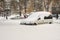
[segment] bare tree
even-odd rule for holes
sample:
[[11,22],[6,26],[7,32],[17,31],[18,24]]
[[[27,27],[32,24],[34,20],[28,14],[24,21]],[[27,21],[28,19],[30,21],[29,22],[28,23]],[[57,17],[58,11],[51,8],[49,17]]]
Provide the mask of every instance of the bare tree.
[[3,16],[4,12],[4,0],[0,0],[0,15]]

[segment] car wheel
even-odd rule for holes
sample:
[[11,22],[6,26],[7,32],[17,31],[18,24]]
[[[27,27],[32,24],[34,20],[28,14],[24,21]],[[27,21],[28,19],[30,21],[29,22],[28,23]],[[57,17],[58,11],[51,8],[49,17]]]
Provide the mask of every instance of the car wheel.
[[52,22],[49,22],[49,24],[52,24]]
[[37,23],[34,23],[34,25],[37,25]]

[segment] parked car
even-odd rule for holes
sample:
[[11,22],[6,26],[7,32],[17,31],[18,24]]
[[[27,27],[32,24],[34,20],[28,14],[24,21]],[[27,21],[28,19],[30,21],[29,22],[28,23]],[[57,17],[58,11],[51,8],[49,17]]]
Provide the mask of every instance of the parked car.
[[32,14],[27,18],[23,20],[21,20],[20,24],[36,24],[34,25],[42,23],[47,23],[51,24],[53,22],[52,19],[52,14],[49,12],[32,12]]
[[21,17],[18,15],[13,14],[15,15],[8,16],[8,19],[19,19]]
[[56,18],[56,14],[52,14],[52,16]]

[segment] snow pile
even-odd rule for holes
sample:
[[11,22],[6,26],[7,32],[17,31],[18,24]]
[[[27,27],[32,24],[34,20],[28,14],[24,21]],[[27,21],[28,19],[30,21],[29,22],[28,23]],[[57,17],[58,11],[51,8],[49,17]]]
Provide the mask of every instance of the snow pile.
[[7,17],[10,18],[8,19],[13,18],[17,16],[18,16],[20,15],[15,15],[15,14]]
[[0,17],[0,22],[2,22],[6,21],[5,17]]
[[53,18],[53,23],[57,23],[60,24],[60,19]]

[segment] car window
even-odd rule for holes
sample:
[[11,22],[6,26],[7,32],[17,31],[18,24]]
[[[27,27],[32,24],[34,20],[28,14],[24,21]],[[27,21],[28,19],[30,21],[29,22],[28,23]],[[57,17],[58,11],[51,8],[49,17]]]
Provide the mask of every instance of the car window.
[[52,19],[52,16],[50,14],[49,16],[45,16],[44,19]]

